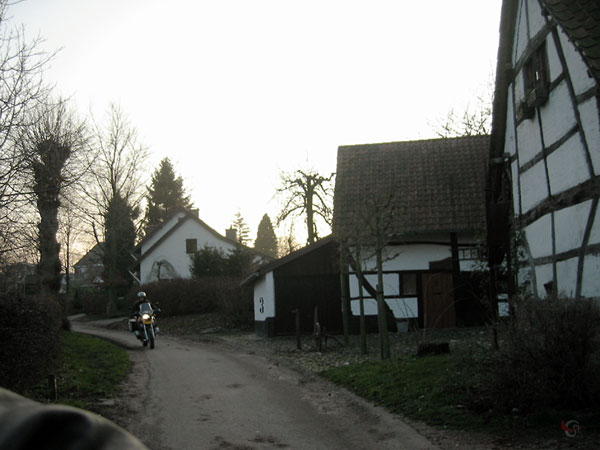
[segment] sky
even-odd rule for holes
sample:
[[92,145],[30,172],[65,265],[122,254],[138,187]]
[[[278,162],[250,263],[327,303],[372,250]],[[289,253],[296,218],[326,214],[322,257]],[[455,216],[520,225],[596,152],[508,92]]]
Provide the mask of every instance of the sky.
[[[49,52],[59,50],[44,76],[59,95],[72,98],[82,115],[103,116],[111,103],[118,103],[152,154],[145,169],[148,179],[164,157],[169,157],[203,220],[222,235],[238,211],[250,227],[252,240],[262,216],[267,212],[274,222],[281,205],[274,195],[282,173],[310,167],[325,175],[335,171],[338,146],[435,138],[435,125],[451,108],[460,111],[486,89],[494,72],[498,43],[501,0],[356,1],[320,0],[168,0],[26,0],[8,8],[9,26],[24,26],[27,37],[44,37],[42,47]],[[302,221],[295,226],[302,242]]]

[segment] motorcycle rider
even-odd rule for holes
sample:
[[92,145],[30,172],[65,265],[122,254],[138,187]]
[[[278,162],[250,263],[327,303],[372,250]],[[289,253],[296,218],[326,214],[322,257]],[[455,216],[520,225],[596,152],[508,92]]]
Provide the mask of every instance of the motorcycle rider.
[[[139,311],[140,306],[142,303],[149,302],[147,299],[146,293],[144,291],[140,291],[137,295],[137,299],[133,305],[132,306],[130,316],[132,318],[137,318]],[[134,330],[137,337],[139,335],[139,331],[137,328],[137,320],[134,324],[135,329]]]
[[[161,310],[157,308],[154,308],[148,299],[146,294],[143,290],[137,293],[137,300],[133,305],[131,311],[130,317],[135,319],[139,315],[140,307],[141,303],[149,303],[151,308],[156,312],[160,312]],[[134,324],[136,337],[139,336],[140,331],[137,327],[137,320]],[[158,328],[155,329],[158,331]]]

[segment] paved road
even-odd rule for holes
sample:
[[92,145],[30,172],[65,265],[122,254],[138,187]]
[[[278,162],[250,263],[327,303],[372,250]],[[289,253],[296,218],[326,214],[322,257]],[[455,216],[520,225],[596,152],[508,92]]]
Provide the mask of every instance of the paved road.
[[123,425],[153,450],[218,449],[242,450],[277,449],[343,450],[388,449],[437,449],[434,445],[396,417],[317,377],[302,375],[264,357],[214,342],[199,343],[159,337],[155,350],[144,349],[130,333],[107,330],[74,323],[73,330],[104,336],[126,347],[134,363],[134,367],[121,401],[127,403],[127,413]]

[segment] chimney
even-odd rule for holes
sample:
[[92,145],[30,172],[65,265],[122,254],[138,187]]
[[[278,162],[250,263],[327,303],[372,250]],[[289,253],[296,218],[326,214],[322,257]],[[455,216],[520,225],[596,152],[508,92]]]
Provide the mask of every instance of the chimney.
[[237,230],[234,228],[230,228],[225,230],[225,234],[226,238],[237,242]]
[[190,208],[189,210],[190,214],[197,218],[199,218],[199,208]]

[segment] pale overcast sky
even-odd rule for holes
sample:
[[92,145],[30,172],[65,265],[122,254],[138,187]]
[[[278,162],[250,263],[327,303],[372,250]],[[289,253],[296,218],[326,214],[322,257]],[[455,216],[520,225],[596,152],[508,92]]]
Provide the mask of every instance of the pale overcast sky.
[[257,225],[265,211],[274,221],[279,206],[272,198],[282,170],[291,171],[309,164],[323,173],[335,172],[337,146],[435,137],[431,124],[453,107],[459,110],[483,90],[495,68],[501,0],[346,1],[226,0],[27,0],[9,8],[10,25],[24,24],[28,37],[43,36],[47,51],[60,50],[45,77],[57,87],[57,94],[73,97],[84,116],[90,109],[100,117],[111,102],[119,103],[152,153],[148,176],[165,156],[171,158],[203,220],[222,234],[239,209],[255,236]]

